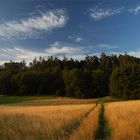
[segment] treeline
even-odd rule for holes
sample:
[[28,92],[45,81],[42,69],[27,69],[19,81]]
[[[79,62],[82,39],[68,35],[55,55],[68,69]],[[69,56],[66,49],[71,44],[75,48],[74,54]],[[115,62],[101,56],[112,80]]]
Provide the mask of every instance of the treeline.
[[127,55],[128,54],[117,56],[116,55],[108,56],[103,53],[100,57],[94,56],[88,56],[83,60],[77,61],[79,60],[69,59],[65,57],[61,60],[55,57],[50,57],[46,60],[40,57],[39,60],[35,59],[27,66],[25,61],[19,62],[12,62],[6,63],[0,67],[0,94],[5,95],[17,95],[21,96],[26,95],[38,95],[36,96],[45,95],[54,95],[74,97],[81,98],[103,97],[104,96],[111,95],[117,97],[121,97],[129,99],[140,98],[140,59]]

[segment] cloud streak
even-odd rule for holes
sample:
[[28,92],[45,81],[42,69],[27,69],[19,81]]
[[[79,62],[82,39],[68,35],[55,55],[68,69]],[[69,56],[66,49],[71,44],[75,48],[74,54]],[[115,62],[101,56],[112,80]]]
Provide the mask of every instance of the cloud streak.
[[115,8],[117,9],[109,8],[101,8],[97,6],[93,8],[91,8],[89,9],[89,13],[90,17],[96,21],[99,21],[108,17],[119,14],[122,12],[122,8]]
[[5,62],[9,62],[11,60],[16,61],[20,62],[18,61],[26,60],[27,63],[31,62],[34,58],[39,58],[40,56],[46,58],[49,56],[54,56],[59,58],[63,58],[64,56],[76,58],[81,58],[81,55],[83,51],[82,49],[84,48],[77,46],[75,46],[70,44],[66,44],[58,42],[54,42],[54,43],[50,45],[50,46],[45,49],[36,49],[32,50],[30,49],[26,49],[22,47],[18,47],[16,46],[8,48],[0,48],[0,64],[3,64]]
[[128,11],[135,14],[136,15],[140,14],[140,5],[139,5],[134,8],[132,8],[128,9]]
[[49,54],[54,55],[72,55],[76,54],[83,49],[81,48],[83,47],[79,47],[74,45],[68,44],[64,44],[59,42],[55,42],[49,46],[51,47],[44,50]]
[[82,37],[76,36],[68,36],[68,39],[73,40],[73,41],[78,43],[82,41],[84,39]]
[[47,32],[55,28],[60,28],[64,26],[65,26],[66,23],[68,18],[66,15],[64,10],[62,9],[57,9],[59,10],[55,10],[46,12],[39,13],[41,14],[37,16],[33,16],[26,19],[22,19],[17,21],[17,20],[6,22],[0,24],[0,37],[5,38],[3,39],[20,38],[18,37],[25,38],[31,38],[37,35],[38,33],[39,35],[41,31],[43,31]]
[[[95,55],[100,56],[102,52],[100,50],[101,48],[105,48],[104,51],[106,54],[110,55],[114,54],[118,55],[121,54],[125,54],[125,52],[121,52],[111,50],[115,47],[107,44],[99,44],[92,46],[88,46],[85,48],[82,46],[77,46],[73,44],[66,44],[59,42],[55,42],[48,47],[48,48],[37,50],[26,49],[21,47],[17,47],[17,46],[10,48],[0,48],[0,64],[3,64],[4,62],[8,62],[11,60],[19,62],[20,61],[24,60],[28,63],[32,61],[36,56],[37,60],[40,56],[45,58],[45,59],[49,57],[49,56],[53,56],[57,57],[61,59],[65,56],[69,58],[77,59],[80,60],[85,58],[85,56],[90,55]],[[132,56],[139,57],[140,59],[140,50],[136,50],[134,51],[130,51],[126,52],[128,54]]]
[[19,61],[26,60],[28,62],[32,61],[35,57],[43,56],[44,58],[45,54],[41,52],[40,52],[27,49],[26,49],[19,47],[15,47],[17,46],[10,48],[0,48],[0,55],[1,53],[0,58],[0,62],[1,64],[5,62],[9,62],[11,60],[15,61]]
[[77,42],[81,42],[83,39],[80,37],[78,37],[74,40]]

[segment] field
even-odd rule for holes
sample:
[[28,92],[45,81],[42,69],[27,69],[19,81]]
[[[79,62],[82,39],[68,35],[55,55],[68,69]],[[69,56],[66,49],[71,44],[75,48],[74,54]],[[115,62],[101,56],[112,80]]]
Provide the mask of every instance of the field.
[[105,105],[105,112],[106,118],[110,127],[112,130],[112,139],[115,140],[140,140],[140,101],[129,101],[125,102],[119,102],[109,103]]
[[11,103],[6,100],[7,97],[1,97],[6,101],[1,102],[0,109],[0,140],[61,140],[94,140],[92,139],[99,140],[109,139],[116,140],[140,140],[140,100],[134,101],[120,101],[112,100],[112,102],[107,102],[110,101],[110,96],[102,99],[79,99],[67,98],[45,97],[41,97],[37,98],[31,97],[24,97],[24,100],[14,99]]

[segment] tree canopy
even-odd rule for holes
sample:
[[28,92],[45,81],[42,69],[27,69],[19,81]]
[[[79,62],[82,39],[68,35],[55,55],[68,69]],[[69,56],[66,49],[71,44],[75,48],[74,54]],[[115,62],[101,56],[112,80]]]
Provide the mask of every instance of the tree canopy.
[[86,56],[84,60],[79,60],[69,59],[65,57],[61,60],[57,58],[52,56],[47,59],[40,57],[39,60],[34,59],[28,66],[25,61],[19,62],[10,62],[0,66],[0,94],[5,95],[48,95],[54,95],[74,97],[83,98],[102,97],[107,95],[111,95],[115,97],[121,97],[129,99],[132,98],[140,98],[140,59],[126,54],[117,56],[115,55],[109,56],[103,53],[100,57],[94,56]]

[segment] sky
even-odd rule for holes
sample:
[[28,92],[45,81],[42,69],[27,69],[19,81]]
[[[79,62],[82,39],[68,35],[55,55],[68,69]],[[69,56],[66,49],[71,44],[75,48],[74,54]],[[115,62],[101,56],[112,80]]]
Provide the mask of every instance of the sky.
[[45,58],[49,56],[55,56],[61,59],[65,56],[69,58],[71,57],[79,60],[83,58],[88,55],[95,55],[99,56],[103,52],[109,55],[114,54],[122,54],[126,53],[133,56],[140,57],[140,0],[0,0],[0,64],[11,61],[20,61],[25,60],[28,62],[32,61],[35,57],[38,58],[41,56]]

